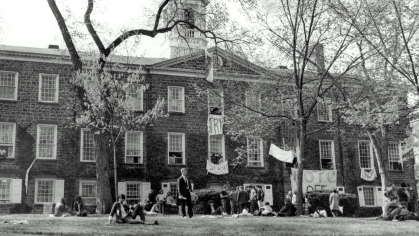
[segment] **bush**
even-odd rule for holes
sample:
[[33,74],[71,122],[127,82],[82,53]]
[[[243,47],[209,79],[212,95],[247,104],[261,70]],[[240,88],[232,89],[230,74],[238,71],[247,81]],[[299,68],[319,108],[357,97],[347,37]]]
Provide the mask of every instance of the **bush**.
[[[311,206],[311,209],[309,209],[309,212],[312,213],[319,207],[325,209],[328,215],[328,216],[332,216],[330,209],[329,200],[329,199],[331,192],[329,191],[325,191],[321,192],[312,192],[307,194],[307,197],[309,202]],[[339,206],[343,207],[343,216],[355,216],[358,209],[359,209],[359,205],[357,196],[353,194],[339,194]]]
[[360,207],[355,214],[357,218],[358,217],[377,217],[381,215],[382,213],[382,208],[380,207]]
[[20,203],[22,204],[15,205],[11,208],[9,210],[11,215],[12,214],[26,214],[31,212],[32,211],[32,207],[30,206],[26,203]]

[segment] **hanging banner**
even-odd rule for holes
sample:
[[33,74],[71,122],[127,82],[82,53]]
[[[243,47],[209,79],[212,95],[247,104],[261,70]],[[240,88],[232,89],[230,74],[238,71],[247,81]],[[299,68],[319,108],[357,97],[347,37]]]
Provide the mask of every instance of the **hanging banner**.
[[[303,195],[307,192],[319,190],[331,190],[336,188],[337,176],[337,170],[303,170]],[[294,168],[291,168],[291,175],[290,175],[292,191],[297,190],[297,177],[298,169]]]
[[293,163],[294,157],[292,151],[286,151],[281,149],[272,143],[271,144],[269,152],[269,156],[270,155],[274,157],[280,161],[289,163]]
[[376,179],[377,175],[375,169],[376,168],[372,168],[372,169],[367,171],[365,168],[361,168],[361,178],[367,181],[374,181]]
[[223,126],[224,118],[223,116],[215,115],[209,115],[208,118],[207,127],[208,125],[208,132],[210,135],[214,135],[223,134]]
[[207,159],[207,163],[206,168],[208,173],[213,173],[211,174],[219,175],[228,174],[228,161],[223,161],[223,162],[219,164],[215,164],[208,160]]

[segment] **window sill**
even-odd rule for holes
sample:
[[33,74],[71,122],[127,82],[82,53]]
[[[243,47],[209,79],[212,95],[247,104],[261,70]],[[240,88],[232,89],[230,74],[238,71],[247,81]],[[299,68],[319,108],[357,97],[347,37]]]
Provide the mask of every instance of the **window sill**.
[[122,163],[125,165],[129,165],[140,166],[144,165],[144,163]]
[[390,172],[395,173],[405,173],[405,171],[403,170],[389,170]]
[[186,164],[168,164],[170,168],[171,167],[186,167]]
[[170,114],[184,115],[185,115],[185,112],[171,111],[167,112]]
[[80,161],[80,163],[89,164],[94,164],[97,162],[93,161]]
[[55,159],[48,159],[40,158],[36,158],[36,160],[41,161],[57,161],[56,157]]
[[0,99],[0,102],[7,102],[12,103],[16,103],[19,101],[17,100],[12,100],[4,99]]
[[252,166],[247,166],[247,168],[254,169],[263,169],[266,167],[262,166],[260,167]]
[[59,105],[59,103],[57,102],[48,102],[38,101],[38,104],[49,105]]

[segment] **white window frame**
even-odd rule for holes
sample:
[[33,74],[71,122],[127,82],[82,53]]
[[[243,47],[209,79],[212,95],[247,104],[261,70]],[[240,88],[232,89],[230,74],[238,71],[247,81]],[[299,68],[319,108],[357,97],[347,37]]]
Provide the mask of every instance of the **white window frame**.
[[249,166],[252,167],[264,167],[264,144],[263,139],[262,139],[258,137],[247,137],[247,159],[248,163],[254,162],[257,163],[259,162],[254,161],[250,161],[250,154],[249,143],[250,145],[249,139],[251,139],[258,140],[260,147],[259,154],[260,152],[260,161],[261,165],[259,166]]
[[[97,194],[97,181],[95,180],[80,180],[79,183],[79,196],[81,196],[85,205],[96,205],[97,199],[98,198]],[[95,198],[95,204],[87,204],[86,201],[83,200],[85,199],[87,198],[82,196],[82,191],[83,187],[82,189],[83,184],[90,184],[93,183],[96,185],[95,187],[95,191],[96,189],[94,200]],[[93,197],[89,197],[89,199],[93,199]]]
[[208,114],[212,114],[210,113],[211,111],[211,96],[213,93],[217,93],[220,98],[221,108],[220,106],[221,111],[221,115],[224,115],[224,91],[221,89],[208,89]]
[[[37,159],[54,160],[57,158],[57,125],[43,124],[38,124],[37,127],[37,135],[36,152],[36,157]],[[39,157],[39,150],[40,132],[40,128],[42,127],[54,127],[54,145],[53,154],[53,158],[43,158]]]
[[12,143],[13,143],[12,145],[13,151],[11,156],[7,158],[10,159],[15,158],[15,154],[16,152],[15,148],[16,144],[16,123],[8,122],[0,122],[0,125],[4,124],[9,125],[13,125]]
[[[39,102],[48,103],[58,103],[59,91],[59,75],[55,74],[51,74],[41,73],[39,75],[39,81],[38,96],[38,100]],[[42,101],[42,97],[41,93],[42,89],[42,76],[45,76],[43,75],[48,76],[56,76],[56,82],[55,87],[56,91],[55,96],[55,100],[53,101]]]
[[[331,105],[323,101],[319,101],[317,104],[317,114],[318,122],[332,122],[332,109]],[[326,106],[326,108],[327,120],[323,119],[324,118],[320,116],[319,112],[321,108],[320,107],[322,106]]]
[[[40,204],[55,203],[55,188],[56,184],[55,179],[48,179],[38,178],[40,179],[35,179],[35,189],[34,200],[34,204]],[[38,182],[41,181],[51,181],[53,182],[52,189],[52,202],[38,202]]]
[[[246,107],[249,107],[260,112],[261,112],[262,103],[261,100],[261,93],[259,92],[255,95],[257,95],[256,99],[258,99],[258,101],[257,108],[253,107],[252,108],[250,103],[249,105],[249,101],[250,95],[249,95],[252,91],[247,90],[246,92],[245,90],[245,101]],[[246,113],[251,116],[261,116],[261,114],[259,113],[254,112],[248,109],[246,109]]]
[[[167,145],[168,143],[167,150],[168,164],[171,165],[185,165],[186,156],[185,143],[185,133],[175,132],[168,132],[168,137],[167,135],[168,140]],[[181,135],[182,137],[182,164],[170,163],[170,154],[169,156],[170,150],[170,135]]]
[[[359,163],[361,170],[362,168],[366,169],[370,169],[374,168],[374,160],[373,149],[371,141],[367,140],[358,140],[358,154]],[[359,144],[363,142],[368,142],[369,144],[370,153],[370,157],[371,167],[369,168],[365,168],[361,166],[361,157],[360,152],[360,148]]]
[[[143,192],[142,186],[143,182],[139,181],[126,181],[125,184],[125,190],[126,202],[130,201],[131,200],[137,200],[139,199],[139,202],[143,201],[144,203],[144,199],[142,199],[142,190]],[[138,199],[136,198],[128,198],[129,194],[128,196],[128,184],[138,184],[139,186],[139,197]]]
[[[91,130],[87,128],[82,128],[81,131],[81,135],[80,152],[80,162],[95,162],[95,160],[84,160],[83,152],[84,146],[84,131],[90,131],[91,133]],[[95,155],[94,159],[96,157]]]
[[[180,86],[168,86],[168,112],[174,112],[185,113],[185,88]],[[171,92],[171,88],[181,89],[182,95],[181,93],[182,100],[181,111],[175,110],[171,110],[170,102],[171,102],[170,96]]]
[[225,144],[225,135],[223,134],[220,134],[216,135],[208,135],[208,160],[212,161],[211,160],[211,136],[222,136],[222,154],[224,162],[226,159]]
[[[399,162],[401,165],[401,170],[403,171],[404,167],[403,169],[403,162],[402,151],[402,147],[400,142],[389,142],[389,144],[395,144],[398,145],[398,150]],[[395,169],[390,169],[391,165],[390,161],[391,162],[395,162],[389,159],[389,171],[390,170],[395,171],[399,171]],[[390,149],[390,145],[388,147],[388,153],[390,153],[389,147]]]
[[1,100],[17,100],[18,90],[18,74],[20,73],[13,71],[8,71],[0,70],[0,74],[10,74],[8,73],[13,74],[11,73],[15,74],[15,92],[14,97],[13,99],[1,98],[0,99]]
[[5,201],[6,200],[2,200],[0,199],[0,205],[5,204],[12,204],[13,192],[13,179],[9,178],[0,178],[0,182],[5,181],[10,181],[9,192],[9,203],[2,203],[1,201]]
[[[143,100],[144,97],[143,92],[144,86],[142,84],[130,83],[127,89],[128,90],[129,88],[129,87],[133,85],[135,86],[139,86],[139,91],[138,91],[140,94],[141,104],[140,102],[140,107],[141,108],[137,109],[133,107],[130,108],[131,110],[136,111],[143,111],[144,107],[143,109],[143,103],[144,105]],[[126,99],[127,101],[130,100],[131,96],[128,95],[128,91],[127,90],[126,95]]]
[[[322,149],[321,143],[323,142],[327,142],[331,143],[331,152],[333,165],[333,169],[336,170],[336,163],[334,143],[334,140],[328,140],[320,139],[319,142],[319,154],[321,169],[323,169],[322,163],[322,159],[323,159],[321,154],[323,153],[321,151]],[[327,169],[326,167],[325,169]]]
[[[125,163],[128,164],[143,164],[143,132],[141,131],[127,131],[125,134]],[[140,148],[140,158],[139,163],[128,163],[127,161],[127,157],[132,156],[137,156],[135,155],[128,155],[127,150],[127,146],[128,146],[127,142],[128,138],[127,137],[128,133],[139,133],[140,135],[140,144],[139,142]]]

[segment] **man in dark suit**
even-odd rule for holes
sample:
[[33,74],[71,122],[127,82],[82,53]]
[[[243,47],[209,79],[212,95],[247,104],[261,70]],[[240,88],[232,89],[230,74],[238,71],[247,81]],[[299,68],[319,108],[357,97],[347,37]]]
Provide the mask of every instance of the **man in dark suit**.
[[239,188],[238,198],[237,196],[237,202],[239,206],[239,214],[243,212],[243,208],[244,210],[248,201],[247,192],[243,190],[243,188],[241,185]]
[[188,178],[187,177],[187,169],[182,167],[181,171],[182,175],[178,178],[177,182],[178,184],[179,200],[181,204],[182,213],[184,218],[186,215],[185,204],[187,204],[188,208],[188,214],[191,219],[193,217],[193,213],[191,200],[191,196],[190,191],[192,190],[191,188],[191,184]]

